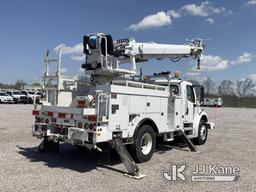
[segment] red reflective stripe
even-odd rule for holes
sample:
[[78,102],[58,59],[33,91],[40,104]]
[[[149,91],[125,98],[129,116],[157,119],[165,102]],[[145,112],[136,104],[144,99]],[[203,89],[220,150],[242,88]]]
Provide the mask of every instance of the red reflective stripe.
[[32,115],[38,116],[39,115],[39,111],[37,110],[33,110],[32,113]]
[[89,115],[88,117],[88,121],[97,121],[97,116],[95,115]]
[[59,113],[58,116],[60,118],[65,118],[66,114],[64,113]]
[[48,112],[47,115],[51,117],[53,117],[54,112],[53,114],[53,112]]

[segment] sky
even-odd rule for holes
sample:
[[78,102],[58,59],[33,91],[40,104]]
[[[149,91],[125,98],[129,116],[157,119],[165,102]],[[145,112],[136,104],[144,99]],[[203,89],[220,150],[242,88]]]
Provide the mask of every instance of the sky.
[[150,74],[162,71],[180,71],[183,78],[201,80],[208,76],[219,82],[225,79],[236,81],[248,77],[256,79],[256,23],[256,0],[213,0],[209,1],[163,0],[154,1],[142,0],[131,0],[127,1],[113,0],[103,1],[67,0],[0,0],[0,83],[13,83],[20,79],[30,83],[40,81],[44,68],[44,57],[46,49],[50,49],[50,56],[54,58],[59,47],[64,47],[64,53],[62,61],[62,71],[65,76],[73,77],[82,72],[81,64],[85,62],[82,52],[82,39],[85,34],[99,32],[111,34],[114,39],[133,37],[139,42],[149,42],[179,44],[187,43],[186,39],[199,38],[205,39],[205,48],[201,71],[195,70],[196,62],[189,59],[183,59],[176,63],[166,60],[161,61],[151,60],[147,63],[140,64],[144,74]]

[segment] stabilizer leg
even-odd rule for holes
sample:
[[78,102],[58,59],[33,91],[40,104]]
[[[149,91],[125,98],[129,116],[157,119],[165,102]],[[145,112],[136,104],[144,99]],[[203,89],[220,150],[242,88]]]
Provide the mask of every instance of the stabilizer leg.
[[190,150],[190,151],[198,153],[200,153],[200,152],[196,147],[186,135],[185,132],[182,131],[181,133],[181,137],[183,140],[188,146]]
[[145,177],[145,175],[144,175],[139,172],[139,168],[134,161],[127,150],[124,146],[121,139],[118,137],[117,137],[112,140],[114,140],[114,144],[113,142],[112,146],[116,151],[117,153],[120,157],[122,162],[126,168],[127,169],[127,173],[126,175],[133,178],[137,179],[141,179]]

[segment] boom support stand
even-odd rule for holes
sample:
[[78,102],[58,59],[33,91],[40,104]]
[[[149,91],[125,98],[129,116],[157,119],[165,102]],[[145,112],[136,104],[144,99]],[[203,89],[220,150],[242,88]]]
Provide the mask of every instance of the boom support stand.
[[141,179],[145,177],[147,175],[144,175],[139,172],[139,168],[134,161],[127,150],[124,146],[121,139],[119,137],[115,137],[113,140],[115,141],[112,144],[112,148],[114,148],[119,156],[120,156],[122,162],[128,171],[126,175],[133,178],[137,179]]

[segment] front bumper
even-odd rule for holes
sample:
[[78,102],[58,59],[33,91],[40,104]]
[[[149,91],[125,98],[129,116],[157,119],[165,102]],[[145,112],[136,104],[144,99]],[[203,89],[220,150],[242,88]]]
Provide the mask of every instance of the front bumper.
[[206,127],[209,129],[215,129],[215,124],[212,122],[206,122]]
[[0,101],[2,102],[0,103],[13,103],[13,100],[9,99],[5,99]]

